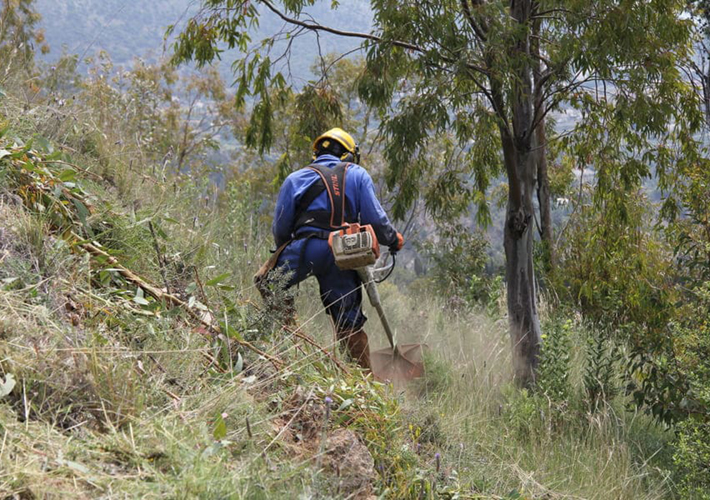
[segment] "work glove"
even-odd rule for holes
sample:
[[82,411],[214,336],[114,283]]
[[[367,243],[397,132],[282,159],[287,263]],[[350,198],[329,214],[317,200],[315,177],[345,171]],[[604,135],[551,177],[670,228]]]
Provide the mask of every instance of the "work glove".
[[402,234],[398,232],[397,231],[396,237],[397,235],[396,241],[389,246],[389,249],[390,253],[394,254],[396,253],[403,248],[404,242],[404,238]]

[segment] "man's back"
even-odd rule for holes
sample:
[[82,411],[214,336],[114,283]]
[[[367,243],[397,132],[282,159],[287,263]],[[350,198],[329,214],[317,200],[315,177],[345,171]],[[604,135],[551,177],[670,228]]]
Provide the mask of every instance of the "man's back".
[[[356,164],[350,163],[344,180],[346,205],[346,222],[359,222],[372,225],[381,244],[389,245],[396,241],[396,233],[376,196],[372,179],[364,168]],[[277,246],[279,246],[290,239],[293,233],[300,233],[320,229],[308,226],[295,228],[299,203],[320,177],[313,169],[303,168],[290,174],[282,185],[278,199],[272,228]],[[330,210],[327,192],[323,191],[307,208],[307,211]],[[322,155],[313,163],[333,168],[341,161],[333,155]]]

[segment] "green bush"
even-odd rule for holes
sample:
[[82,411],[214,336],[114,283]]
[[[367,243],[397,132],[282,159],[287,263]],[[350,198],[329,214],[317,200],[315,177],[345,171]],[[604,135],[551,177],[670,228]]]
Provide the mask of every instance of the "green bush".
[[646,224],[652,214],[650,205],[640,193],[629,193],[629,197],[637,199],[625,205],[623,216],[608,207],[583,206],[570,220],[564,241],[560,248],[560,269],[557,275],[556,289],[560,297],[567,299],[580,308],[584,315],[602,324],[616,328],[622,325],[636,326],[619,332],[631,335],[633,341],[643,341],[643,337],[652,342],[660,337],[672,314],[675,295],[672,280],[674,276],[672,254],[659,235]]
[[567,400],[570,395],[570,360],[571,334],[573,323],[571,319],[563,320],[558,319],[549,322],[544,329],[543,341],[538,372],[537,385],[541,392],[553,401],[560,402]]
[[621,356],[617,345],[613,342],[602,328],[594,328],[587,340],[587,348],[585,352],[583,380],[586,399],[590,411],[594,412],[599,409],[601,405],[612,400],[619,393],[618,366]]
[[[674,460],[681,476],[680,485],[680,491],[683,498],[709,500],[710,496],[710,421],[707,417],[703,420],[688,420],[681,423],[678,427],[678,436]],[[707,400],[710,404],[710,391]]]
[[680,321],[673,327],[678,376],[685,381],[687,389],[679,405],[688,418],[678,426],[676,451],[674,459],[681,476],[681,491],[685,498],[710,499],[710,281],[695,289],[693,299],[680,312]]
[[500,289],[500,279],[493,278],[486,274],[485,269],[488,258],[487,252],[489,244],[483,233],[463,226],[457,223],[447,223],[440,226],[436,237],[431,237],[418,246],[428,265],[430,278],[436,292],[450,298],[451,305],[460,306],[479,304],[486,305],[497,298]]
[[[644,406],[656,417],[666,422],[682,417],[677,406],[684,390],[682,381],[674,376],[672,345],[668,324],[676,316],[677,289],[673,281],[676,276],[672,252],[648,222],[653,216],[652,207],[640,190],[630,189],[625,197],[618,193],[581,208],[570,220],[565,241],[560,250],[561,261],[555,284],[558,295],[580,309],[585,318],[602,328],[605,338],[625,346],[626,357],[625,362],[627,390],[639,406]],[[587,381],[593,400],[599,396],[601,387],[592,387],[593,372],[604,367],[592,368]]]

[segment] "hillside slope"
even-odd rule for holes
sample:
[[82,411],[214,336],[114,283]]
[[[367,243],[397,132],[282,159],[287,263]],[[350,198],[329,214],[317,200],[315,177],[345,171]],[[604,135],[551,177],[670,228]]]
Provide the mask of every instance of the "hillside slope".
[[[669,435],[642,415],[624,412],[622,398],[593,413],[582,404],[579,368],[570,375],[570,398],[562,402],[515,389],[510,382],[509,340],[500,302],[492,301],[487,311],[458,306],[448,297],[437,297],[422,281],[405,293],[389,282],[381,286],[382,299],[401,340],[424,341],[430,346],[426,377],[402,391],[377,383],[340,356],[313,284],[307,282],[299,291],[299,328],[284,328],[263,308],[250,279],[270,247],[269,216],[260,209],[268,196],[258,171],[240,169],[219,192],[198,172],[165,174],[146,153],[127,151],[115,135],[122,116],[111,117],[114,128],[98,129],[92,112],[80,99],[64,108],[61,120],[53,103],[36,103],[31,107],[9,95],[0,102],[0,333],[0,496],[27,498],[427,498],[666,498],[672,491],[663,451]],[[567,339],[574,348],[570,366],[581,367],[589,355],[583,341],[584,327],[575,319],[548,325],[549,338]],[[367,328],[376,345],[385,339],[370,310]]]
[[[0,242],[3,258],[0,327],[2,342],[2,375],[7,382],[16,381],[1,405],[0,424],[4,430],[0,492],[32,497],[78,497],[113,496],[285,498],[322,482],[330,487],[372,491],[375,463],[363,440],[367,439],[389,457],[386,443],[396,443],[397,418],[382,419],[397,414],[397,403],[385,396],[384,388],[321,352],[309,337],[275,329],[242,299],[231,307],[253,324],[250,332],[230,322],[232,311],[223,310],[225,320],[219,323],[206,312],[208,304],[219,296],[188,294],[177,288],[182,276],[171,274],[163,288],[148,283],[164,274],[146,256],[155,243],[152,221],[149,226],[123,212],[110,183],[104,185],[99,174],[82,171],[65,152],[40,151],[7,136],[3,138],[1,177]],[[198,287],[231,289],[227,279],[206,276]],[[353,460],[353,473],[343,469],[335,482],[332,478],[336,465]],[[291,480],[310,468],[314,459],[319,465],[299,486]],[[270,334],[269,342],[243,338],[249,333],[253,338],[258,331]],[[399,467],[398,460],[387,460],[388,465]]]

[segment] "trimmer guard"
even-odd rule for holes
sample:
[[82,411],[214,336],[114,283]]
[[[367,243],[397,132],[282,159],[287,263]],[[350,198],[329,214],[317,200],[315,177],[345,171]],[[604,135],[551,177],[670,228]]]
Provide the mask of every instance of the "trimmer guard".
[[411,344],[395,345],[393,332],[383,310],[371,267],[357,269],[372,305],[377,312],[391,347],[373,352],[370,355],[372,370],[375,377],[382,381],[388,381],[394,384],[401,383],[424,375],[424,368],[422,358],[423,344]]
[[423,354],[423,350],[427,346],[420,344],[402,344],[391,348],[386,348],[371,352],[370,355],[373,373],[378,380],[391,382],[393,383],[404,382],[424,376]]

